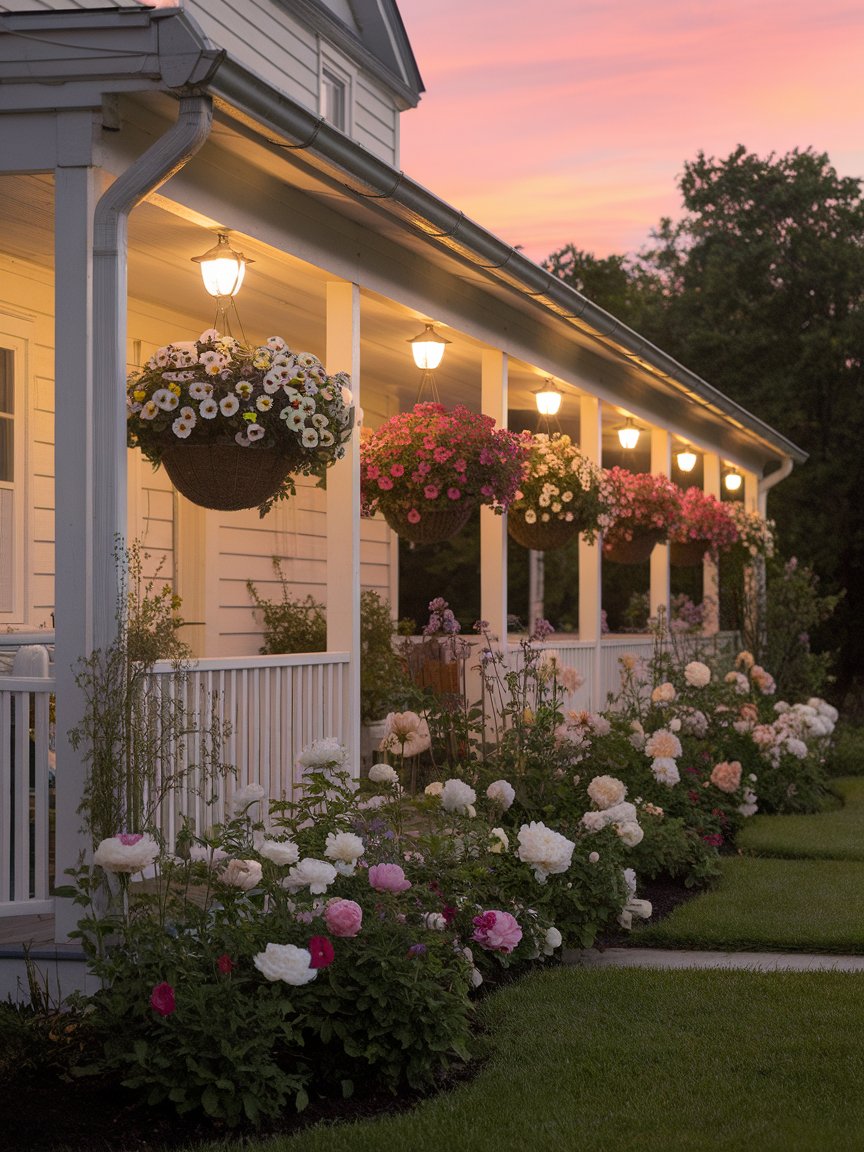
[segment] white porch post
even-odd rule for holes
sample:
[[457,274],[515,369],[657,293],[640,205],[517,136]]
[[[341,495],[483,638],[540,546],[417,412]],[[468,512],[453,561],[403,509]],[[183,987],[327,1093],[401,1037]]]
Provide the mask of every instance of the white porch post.
[[[599,543],[590,544],[580,534],[579,545],[578,591],[579,601],[579,641],[593,643],[592,680],[588,706],[597,709],[603,705],[604,687],[602,680],[602,652],[601,648],[602,630],[602,550]],[[580,401],[580,448],[585,456],[598,465],[602,465],[602,423],[600,401],[595,396],[583,395]]]
[[[490,507],[482,506],[481,511],[481,540],[480,563],[481,595],[481,618],[488,622],[491,633],[498,637],[503,647],[507,641],[507,544],[506,521],[503,516],[496,516]],[[508,420],[508,369],[506,353],[492,349],[485,349],[482,354],[481,379],[481,404],[483,413],[493,418],[499,427],[506,428]]]
[[[669,544],[658,544],[652,551],[650,561],[650,582],[649,611],[652,618],[657,617],[660,608],[663,607],[668,625],[671,593],[670,589]],[[664,428],[653,427],[651,431],[651,469],[652,473],[669,477],[671,470],[671,439],[669,433]]]
[[[707,635],[715,635],[719,630],[719,598],[720,592],[718,563],[708,556],[703,563],[703,632]],[[721,494],[721,481],[720,458],[716,453],[706,453],[703,458],[703,489],[705,493],[719,499]]]
[[[80,755],[70,745],[67,733],[83,718],[84,697],[75,682],[77,660],[94,649],[94,533],[92,517],[94,454],[98,449],[94,435],[92,382],[93,342],[92,303],[92,247],[94,208],[100,191],[97,172],[89,165],[90,117],[66,117],[58,124],[57,138],[68,145],[77,137],[81,147],[80,159],[56,168],[55,235],[55,427],[56,589],[55,593],[56,735],[56,883],[67,883],[64,870],[75,865],[88,840],[79,832],[81,820],[77,812],[85,782],[85,768]],[[69,900],[55,899],[55,939],[61,943],[77,922],[79,912]]]
[[[360,743],[359,665],[360,643],[360,487],[359,434],[355,423],[354,432],[346,447],[345,457],[330,468],[327,474],[327,650],[350,652],[348,702],[349,731],[346,735],[351,758],[349,762],[359,767]],[[349,282],[333,281],[326,284],[326,346],[325,365],[328,372],[345,371],[350,374],[355,409],[358,413],[361,405],[360,372],[360,298],[358,285]]]

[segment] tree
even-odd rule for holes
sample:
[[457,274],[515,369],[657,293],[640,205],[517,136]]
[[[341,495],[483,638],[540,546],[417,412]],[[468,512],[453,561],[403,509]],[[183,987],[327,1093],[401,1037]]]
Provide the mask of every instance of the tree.
[[[839,673],[845,687],[856,677],[864,632],[864,511],[859,494],[864,488],[864,456],[859,447],[864,428],[864,206],[861,180],[839,177],[826,155],[809,149],[761,159],[740,146],[725,159],[707,158],[701,151],[685,168],[679,183],[685,213],[678,222],[663,218],[650,246],[631,261],[615,257],[593,263],[629,269],[629,291],[616,284],[608,305],[600,295],[594,299],[603,307],[615,305],[626,322],[807,451],[811,458],[772,493],[770,513],[777,520],[783,552],[796,555],[818,572],[827,592],[847,591],[825,642],[841,646]],[[582,255],[569,271],[566,247],[545,263],[578,287],[591,284],[593,258]]]

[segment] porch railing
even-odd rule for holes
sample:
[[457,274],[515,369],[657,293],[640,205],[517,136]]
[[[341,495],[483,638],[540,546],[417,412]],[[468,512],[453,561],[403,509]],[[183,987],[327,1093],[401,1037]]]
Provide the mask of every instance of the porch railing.
[[51,700],[54,689],[53,678],[7,677],[0,677],[0,916],[30,912],[35,914],[52,910],[51,898],[54,824],[54,804]]
[[250,783],[261,784],[270,798],[292,799],[296,762],[303,748],[316,739],[333,736],[348,744],[351,728],[348,706],[348,653],[334,652],[235,658],[217,658],[195,661],[179,680],[170,662],[154,665],[153,676],[157,692],[166,698],[181,691],[189,735],[165,751],[172,771],[180,761],[190,766],[199,765],[207,751],[206,744],[211,726],[229,730],[218,758],[236,769],[236,775],[214,781],[212,789],[202,785],[199,773],[191,769],[186,785],[161,805],[160,828],[168,844],[172,846],[184,816],[200,831],[224,817],[230,793]]

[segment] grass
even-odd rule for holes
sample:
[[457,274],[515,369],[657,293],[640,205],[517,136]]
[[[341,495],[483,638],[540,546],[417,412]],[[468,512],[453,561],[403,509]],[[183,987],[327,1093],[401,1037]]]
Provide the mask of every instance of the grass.
[[844,806],[811,815],[756,816],[745,824],[737,842],[743,851],[757,855],[815,859],[864,860],[864,777],[838,779],[831,783],[832,790],[838,793]]
[[723,860],[721,879],[717,887],[676,908],[666,920],[633,929],[632,945],[725,950],[774,950],[840,953],[864,953],[864,862],[831,860],[795,860],[739,857]]
[[[864,1049],[859,1040],[864,1024],[864,978],[854,973],[785,973],[558,969],[528,977],[482,1002],[480,1011],[493,1036],[494,1053],[472,1082],[424,1102],[413,1111],[345,1125],[316,1127],[290,1137],[243,1144],[246,1152],[435,1152],[445,1148],[468,1152],[504,1152],[530,1147],[538,1152],[575,1148],[583,1152],[796,1152],[860,1152],[864,1112]],[[205,1146],[211,1152],[241,1147],[228,1142]]]

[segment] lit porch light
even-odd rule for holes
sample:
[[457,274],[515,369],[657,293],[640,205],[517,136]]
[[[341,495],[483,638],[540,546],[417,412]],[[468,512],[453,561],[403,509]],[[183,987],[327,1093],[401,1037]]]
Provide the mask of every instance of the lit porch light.
[[426,323],[424,331],[417,336],[409,340],[415,364],[417,368],[425,372],[433,371],[438,368],[442,360],[446,346],[451,342],[436,332],[432,323]]
[[533,392],[538,413],[542,416],[549,417],[557,415],[563,399],[563,393],[550,378],[542,388]]
[[733,467],[725,473],[724,484],[727,491],[732,492],[740,490],[743,480],[742,474]]
[[205,288],[210,295],[217,298],[234,297],[239,291],[244,279],[246,265],[253,262],[245,258],[243,254],[232,249],[229,243],[227,233],[220,231],[216,245],[202,255],[191,259],[199,264]]
[[697,461],[697,455],[689,445],[685,444],[684,448],[676,454],[677,465],[681,471],[688,473],[694,469]]
[[634,425],[632,418],[628,417],[624,425],[617,429],[618,438],[622,448],[629,450],[634,449],[638,443],[641,432],[639,428]]

